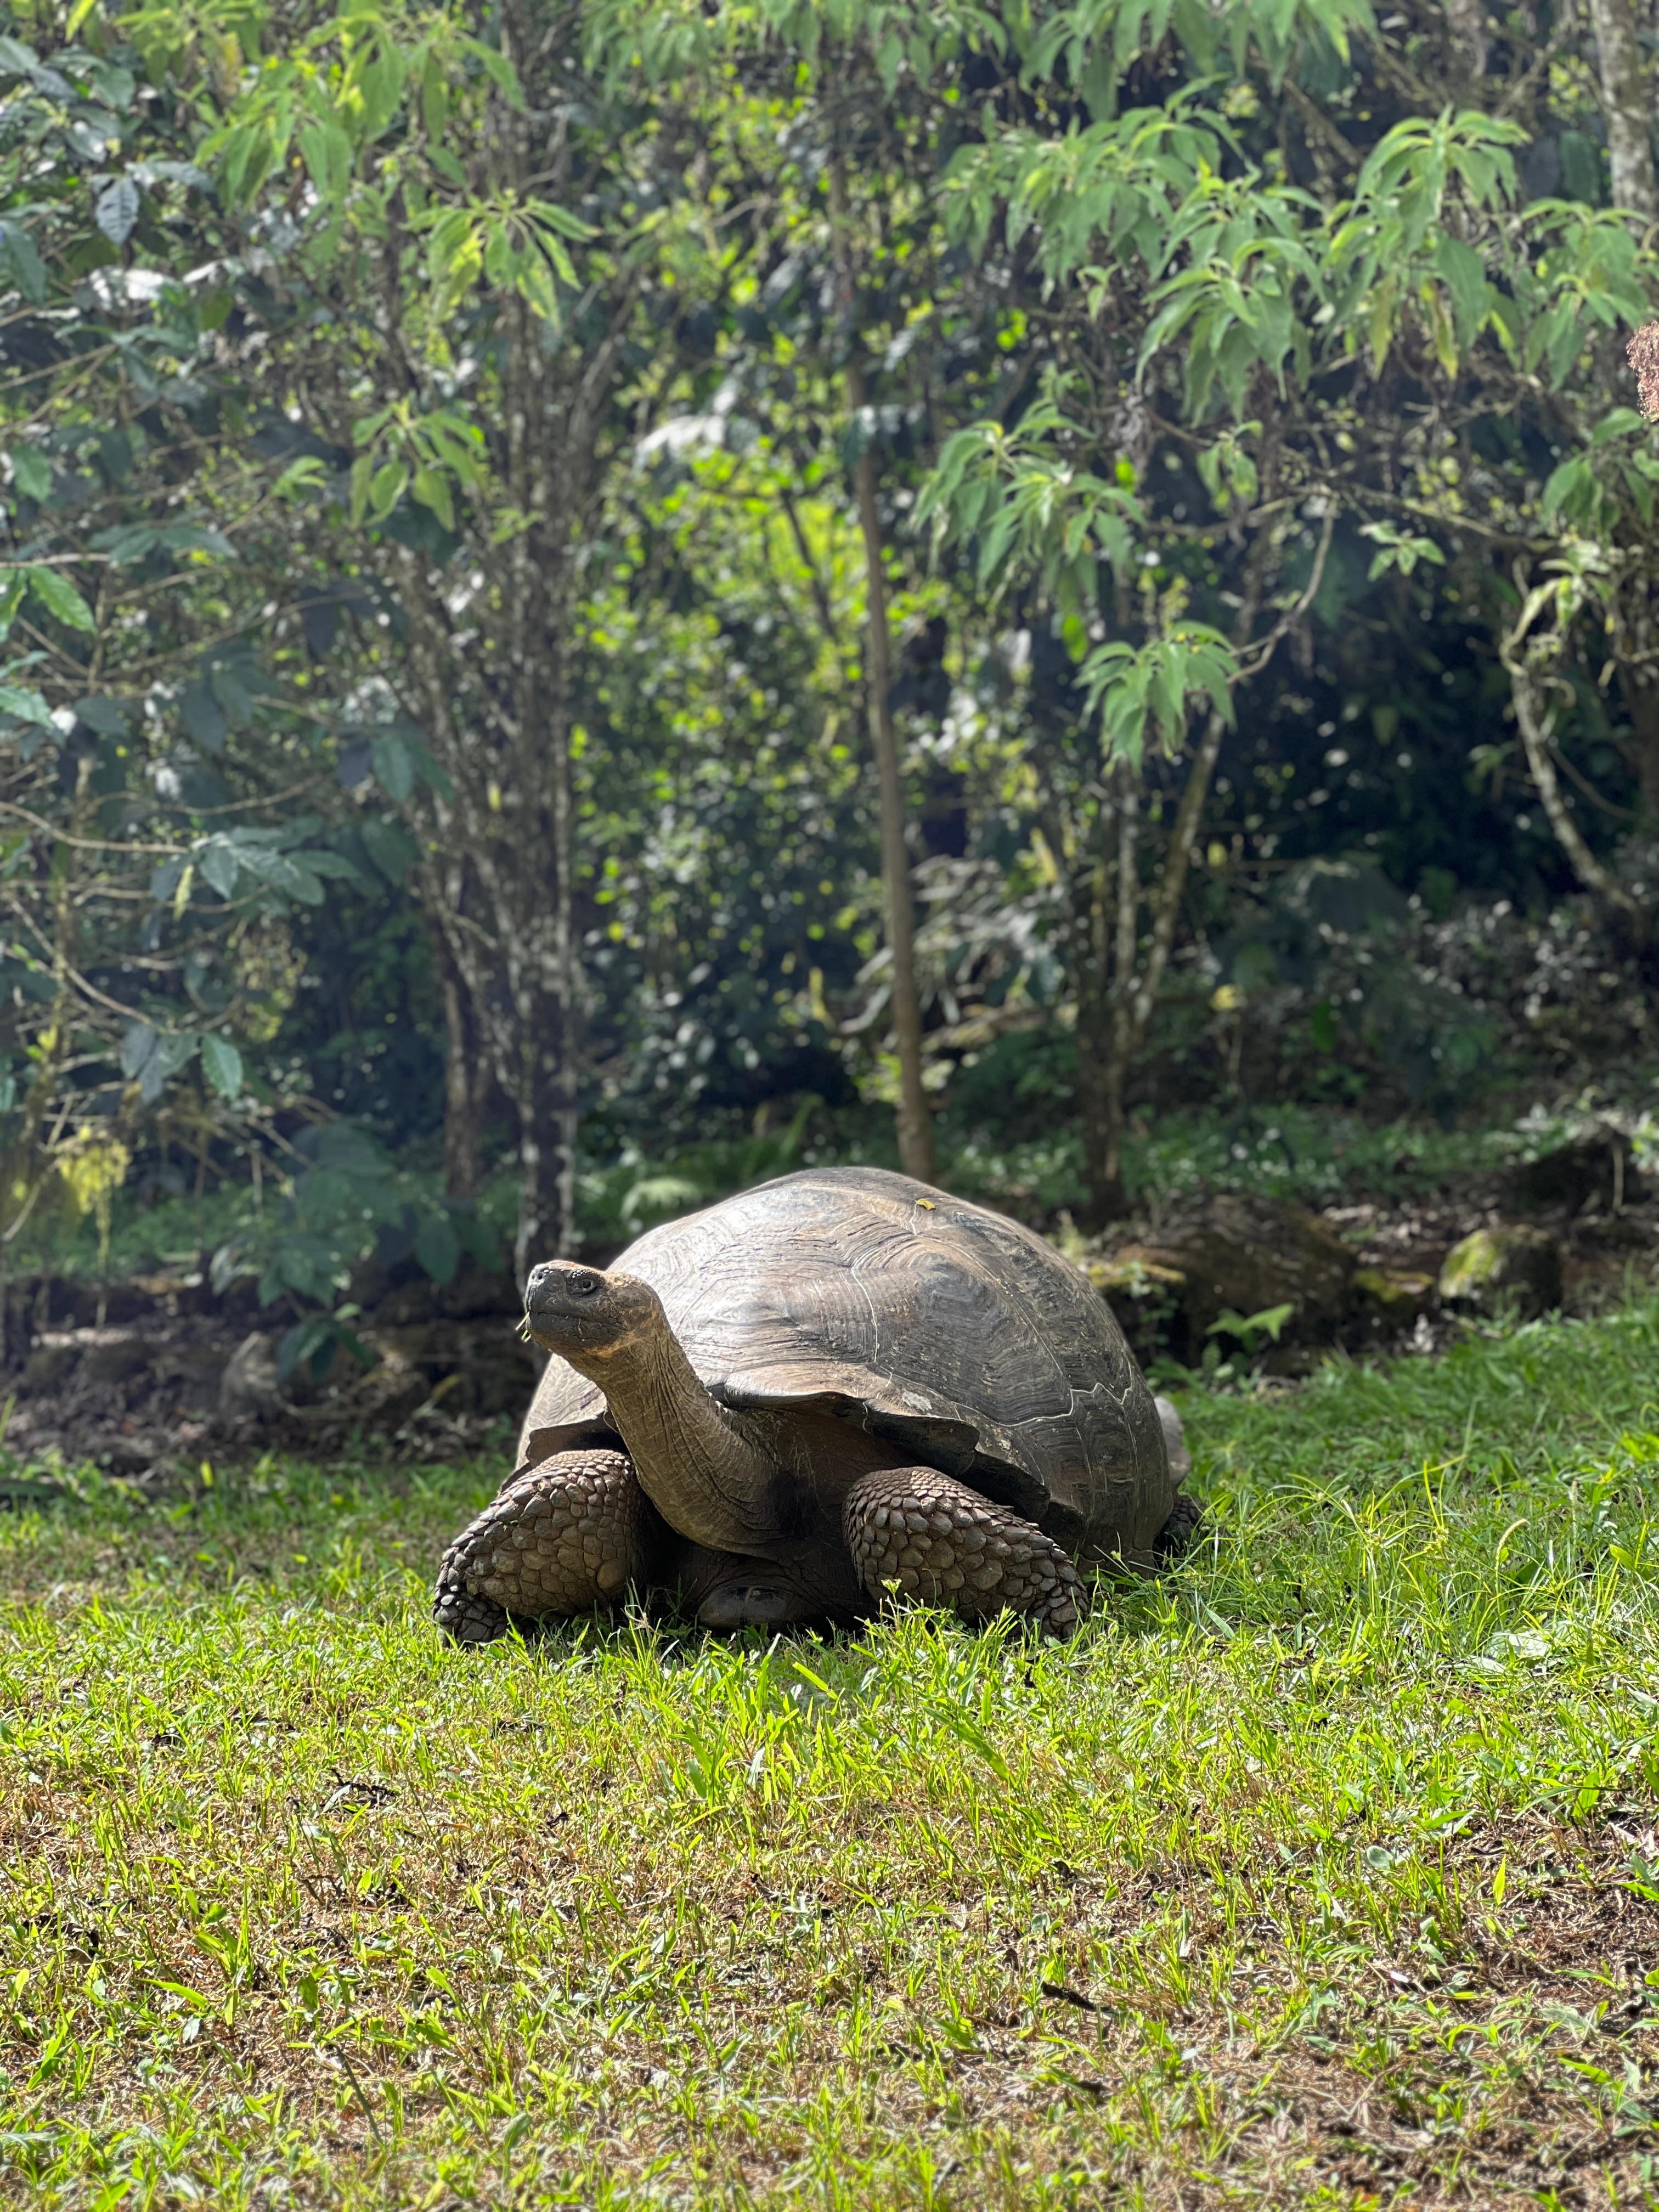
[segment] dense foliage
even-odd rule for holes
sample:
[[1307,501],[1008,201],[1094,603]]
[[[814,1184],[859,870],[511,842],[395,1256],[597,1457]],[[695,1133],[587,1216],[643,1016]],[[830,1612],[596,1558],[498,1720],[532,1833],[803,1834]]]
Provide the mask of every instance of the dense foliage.
[[579,1156],[638,1158],[636,1219],[685,1197],[652,1163],[697,1140],[831,1116],[879,1151],[891,1102],[966,1140],[1074,1126],[1094,1216],[1117,1210],[1132,1115],[1175,1100],[1335,1097],[1454,1111],[1475,1085],[1650,1050],[1655,837],[1659,832],[1659,448],[1626,348],[1659,307],[1651,0],[1401,9],[1379,20],[1361,0],[801,5],[614,0],[112,6],[13,7],[0,48],[0,433],[8,469],[0,715],[6,1247],[19,1251],[64,1206],[107,1220],[116,1190],[249,1189],[218,1267],[259,1269],[264,1296],[328,1304],[368,1241],[413,1245],[440,1275],[504,1226],[521,1265],[573,1236]]

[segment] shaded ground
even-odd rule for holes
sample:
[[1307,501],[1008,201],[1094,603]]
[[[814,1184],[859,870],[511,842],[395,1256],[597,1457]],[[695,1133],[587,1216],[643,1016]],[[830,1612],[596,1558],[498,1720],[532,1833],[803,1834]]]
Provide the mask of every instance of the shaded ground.
[[1063,1650],[914,1617],[851,1643],[718,1641],[643,1626],[460,1654],[437,1647],[423,1619],[431,1557],[496,1470],[287,1467],[149,1503],[118,1487],[0,1519],[0,2187],[39,2203],[822,2206],[1628,2204],[1653,2203],[1659,2033],[1659,1626],[1649,1498],[1659,1466],[1659,1305],[1486,1336],[1381,1376],[1329,1370],[1278,1402],[1194,1396],[1185,1407],[1211,1514],[1206,1543],[1164,1579],[1106,1592],[1081,1637]]

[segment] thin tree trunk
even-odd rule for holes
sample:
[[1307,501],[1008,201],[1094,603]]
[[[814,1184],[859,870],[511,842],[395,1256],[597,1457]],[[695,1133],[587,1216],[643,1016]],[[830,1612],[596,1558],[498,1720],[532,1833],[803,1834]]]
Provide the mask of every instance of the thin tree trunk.
[[[1139,793],[1129,764],[1118,761],[1109,772],[1118,835],[1109,1042],[1102,1074],[1099,1151],[1091,1156],[1091,1225],[1101,1227],[1126,1210],[1121,1170],[1128,1074],[1146,1042],[1173,947],[1194,848],[1228,723],[1214,708],[1208,716],[1180,799],[1164,856],[1146,893],[1139,880]],[[1260,675],[1289,625],[1304,613],[1319,590],[1334,532],[1334,509],[1328,513],[1307,586],[1301,598],[1262,642],[1249,673]],[[1252,550],[1234,630],[1237,646],[1246,648],[1261,610],[1272,542],[1261,531]],[[1277,440],[1271,431],[1262,447],[1261,497],[1272,499],[1277,482]],[[1139,914],[1143,896],[1150,897],[1152,929],[1144,959],[1140,952]]]
[[1114,1081],[1111,923],[1113,862],[1109,842],[1115,819],[1109,791],[1102,788],[1095,825],[1095,849],[1086,873],[1072,878],[1072,964],[1076,989],[1077,1102],[1084,1153],[1086,1194],[1080,1214],[1084,1227],[1097,1231],[1122,1210],[1115,1102],[1121,1119],[1121,1085]]
[[[1122,1179],[1122,1157],[1127,1074],[1134,1050],[1133,998],[1138,945],[1141,889],[1139,880],[1139,794],[1133,769],[1121,760],[1111,769],[1112,814],[1118,838],[1115,867],[1115,892],[1109,1021],[1103,1028],[1109,1041],[1102,1085],[1101,1146],[1098,1159],[1092,1161],[1089,1225],[1100,1228],[1127,1210]],[[1103,899],[1102,926],[1106,915]]]
[[434,801],[441,845],[463,852],[477,894],[477,912],[456,913],[446,869],[423,865],[416,883],[459,977],[488,1067],[517,1121],[520,1195],[514,1264],[521,1284],[534,1264],[569,1249],[573,1238],[580,1003],[574,936],[567,590],[557,547],[543,541],[532,562],[514,563],[500,580],[501,598],[514,616],[503,647],[512,674],[489,710],[503,742],[499,749],[458,724],[452,708],[454,654],[442,604],[416,560],[406,561],[399,575],[410,619],[409,655],[427,739],[452,785],[449,797]]
[[471,1015],[466,983],[440,931],[435,948],[445,1021],[444,1188],[447,1197],[471,1201],[477,1194],[481,1170],[482,1112],[489,1079],[488,1066]]
[[1446,0],[1446,15],[1455,32],[1460,51],[1459,63],[1452,73],[1463,89],[1487,73],[1488,47],[1485,0]]
[[1560,787],[1553,757],[1553,711],[1541,702],[1534,675],[1516,658],[1506,654],[1515,708],[1530,773],[1554,833],[1583,883],[1629,915],[1640,933],[1647,919],[1638,902],[1608,872],[1595,856],[1575,821]]
[[544,906],[520,923],[524,940],[520,973],[514,978],[519,1051],[518,1078],[513,1091],[520,1130],[520,1205],[514,1257],[520,1285],[538,1261],[569,1250],[574,1240],[575,1165],[578,1113],[579,1009],[574,952],[570,775],[568,730],[561,715],[548,731],[544,769],[551,797],[548,871]]
[[1630,718],[1642,811],[1650,831],[1659,831],[1659,685],[1644,671],[1630,673],[1621,671],[1621,685]]
[[1656,180],[1651,134],[1653,97],[1641,51],[1632,0],[1589,0],[1589,11],[1595,35],[1601,95],[1610,158],[1612,196],[1614,206],[1632,210],[1644,224],[1659,219],[1659,184]]
[[[891,661],[882,535],[878,508],[873,453],[866,445],[853,471],[866,557],[870,726],[878,771],[885,924],[891,970],[891,1004],[900,1077],[897,1132],[901,1162],[907,1174],[930,1183],[936,1174],[932,1117],[922,1081],[921,1021],[915,961],[915,914],[902,787],[890,701]],[[830,167],[831,215],[848,351],[844,379],[849,413],[857,423],[868,403],[855,320],[844,165],[837,154]]]

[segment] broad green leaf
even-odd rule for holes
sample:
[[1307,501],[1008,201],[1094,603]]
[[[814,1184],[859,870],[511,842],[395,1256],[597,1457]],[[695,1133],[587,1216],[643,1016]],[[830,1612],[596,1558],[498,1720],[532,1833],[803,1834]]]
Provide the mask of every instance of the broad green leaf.
[[216,753],[222,749],[228,730],[228,719],[226,710],[209,682],[199,680],[185,687],[179,697],[179,708],[186,728],[192,740],[208,752]]
[[374,471],[368,489],[368,519],[375,523],[383,520],[398,503],[409,483],[410,472],[407,465],[401,462],[387,462]]
[[55,731],[57,726],[45,699],[38,690],[22,688],[0,682],[0,713],[18,720]]
[[396,804],[405,805],[412,796],[416,780],[416,767],[410,750],[402,736],[393,730],[377,734],[372,742],[371,755],[375,778]]
[[400,823],[368,815],[358,824],[363,844],[376,869],[396,888],[401,888],[418,856],[418,847]]
[[76,701],[74,710],[79,720],[100,734],[119,739],[131,738],[131,726],[128,714],[116,699],[94,695]]
[[130,1080],[137,1079],[154,1058],[159,1048],[159,1034],[150,1024],[139,1020],[130,1024],[123,1032],[118,1047],[118,1062],[122,1073]]
[[276,480],[272,487],[273,493],[276,497],[289,498],[315,488],[327,480],[327,466],[319,456],[304,454],[288,465]]
[[30,567],[27,571],[29,593],[52,617],[76,630],[90,633],[96,629],[95,615],[73,584],[59,571],[44,567]]
[[100,231],[117,246],[124,246],[137,224],[141,210],[141,198],[137,185],[129,176],[115,178],[100,194],[94,208],[94,221]]
[[9,217],[0,223],[0,234],[18,285],[26,298],[33,304],[43,304],[47,295],[47,278],[45,264],[27,228],[15,217]]
[[434,513],[447,532],[453,532],[455,526],[453,500],[448,479],[442,472],[428,468],[418,468],[413,473],[412,489],[414,498]]
[[244,1077],[243,1063],[239,1049],[227,1039],[214,1034],[206,1034],[202,1037],[200,1048],[204,1070],[213,1090],[228,1101],[234,1101],[241,1092]]
[[204,880],[227,901],[234,898],[240,872],[240,861],[236,849],[223,839],[213,839],[200,849],[199,859],[200,872]]
[[20,442],[8,449],[14,483],[24,495],[39,502],[49,498],[52,485],[52,469],[50,459],[36,447]]

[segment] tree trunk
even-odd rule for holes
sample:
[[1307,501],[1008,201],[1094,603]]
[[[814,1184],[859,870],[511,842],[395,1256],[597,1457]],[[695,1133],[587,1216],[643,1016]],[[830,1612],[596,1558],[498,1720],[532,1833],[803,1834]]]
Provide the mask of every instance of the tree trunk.
[[1576,823],[1559,786],[1553,755],[1553,710],[1544,702],[1537,677],[1520,657],[1518,646],[1504,655],[1510,678],[1512,697],[1528,767],[1551,826],[1583,883],[1628,915],[1639,934],[1644,930],[1646,918],[1633,896],[1613,878],[1594,854]]
[[534,908],[521,918],[507,963],[518,1033],[517,1081],[513,1096],[519,1122],[520,1200],[514,1259],[520,1286],[538,1262],[568,1251],[574,1239],[575,1162],[579,1108],[580,1002],[574,926],[573,881],[574,863],[568,726],[562,685],[546,699],[541,744],[535,745],[546,795],[544,875],[528,883]]
[[1488,43],[1485,0],[1446,0],[1446,14],[1456,36],[1458,55],[1451,73],[1460,90],[1466,92],[1472,83],[1486,76],[1488,59]]
[[1083,1227],[1096,1232],[1122,1215],[1127,1207],[1121,1175],[1125,1074],[1117,1047],[1116,975],[1120,969],[1122,920],[1122,875],[1127,845],[1133,890],[1137,823],[1125,821],[1121,780],[1113,775],[1101,787],[1093,825],[1093,850],[1086,866],[1071,876],[1068,939],[1076,997],[1077,1101],[1085,1164],[1085,1193],[1079,1212]]
[[[458,723],[453,705],[458,651],[447,632],[445,604],[416,560],[404,560],[398,574],[402,597],[410,613],[409,656],[419,718],[451,790],[434,804],[438,834],[416,881],[471,1024],[475,1099],[491,1077],[516,1116],[520,1199],[514,1263],[520,1284],[535,1264],[568,1250],[573,1239],[581,988],[574,923],[574,847],[570,758],[568,566],[554,532],[510,559],[497,585],[508,617],[500,652],[510,672],[488,696],[488,736]],[[452,872],[439,856],[459,853],[467,863],[468,911],[458,912]]]
[[[901,1161],[906,1174],[932,1183],[936,1173],[932,1117],[922,1081],[921,1021],[915,963],[915,916],[903,793],[890,701],[892,678],[883,546],[877,500],[873,453],[866,447],[854,465],[854,480],[866,555],[868,643],[867,685],[872,738],[878,770],[884,898],[891,975],[891,1006],[900,1076],[897,1133]],[[848,349],[845,376],[848,412],[857,423],[868,401],[855,322],[844,167],[838,155],[830,168],[831,210]]]
[[1646,670],[1632,672],[1621,672],[1621,685],[1630,717],[1642,811],[1649,834],[1659,834],[1659,685]]
[[[1100,857],[1091,880],[1085,958],[1079,964],[1079,1088],[1089,1181],[1087,1224],[1100,1229],[1127,1211],[1121,1169],[1128,1074],[1146,1042],[1173,947],[1193,852],[1228,723],[1212,707],[1193,757],[1161,862],[1143,887],[1140,869],[1140,791],[1129,763],[1119,758],[1106,769],[1097,824]],[[1257,532],[1234,629],[1237,645],[1247,647],[1261,610],[1272,543],[1266,532]],[[1337,518],[1333,506],[1326,515],[1309,581],[1300,599],[1258,648],[1251,674],[1260,674],[1286,629],[1312,604],[1322,578]],[[1262,498],[1271,500],[1277,483],[1278,440],[1271,432],[1263,445]],[[1086,1008],[1081,975],[1089,969],[1098,979],[1093,1006]],[[1143,902],[1149,904],[1152,927],[1142,953],[1140,917]],[[1108,832],[1115,829],[1115,854],[1109,862]]]
[[1659,184],[1656,180],[1651,137],[1652,94],[1648,85],[1632,0],[1589,0],[1597,49],[1601,95],[1610,158],[1612,196],[1614,206],[1632,210],[1644,224],[1659,219]]
[[1076,988],[1077,1102],[1085,1160],[1085,1194],[1079,1215],[1083,1227],[1093,1232],[1104,1227],[1125,1210],[1121,1174],[1122,1082],[1117,1078],[1111,1046],[1111,974],[1109,933],[1111,872],[1104,846],[1110,819],[1103,801],[1096,826],[1098,848],[1093,866],[1073,885],[1073,965]]
[[519,1207],[514,1246],[514,1273],[521,1287],[537,1263],[569,1250],[574,1234],[575,1149],[578,1121],[574,1026],[565,994],[556,991],[542,994],[539,1010],[520,1018],[518,1078],[511,1091],[519,1126]]
[[[891,1003],[900,1076],[897,1131],[902,1164],[907,1173],[927,1183],[935,1179],[935,1160],[932,1121],[921,1076],[921,1020],[915,963],[915,916],[902,787],[890,698],[891,681],[888,622],[872,456],[866,451],[855,466],[854,475],[866,555],[870,663],[869,683],[872,735],[878,773],[882,863],[886,927],[891,966]],[[849,404],[855,413],[865,403],[853,393],[863,379],[849,367]]]
[[447,1197],[469,1201],[477,1196],[481,1177],[482,1120],[490,1079],[489,1065],[472,1015],[465,982],[441,931],[436,931],[434,947],[445,1021],[444,1188]]
[[[634,373],[629,340],[655,264],[644,250],[602,255],[556,338],[520,291],[495,286],[487,351],[498,386],[477,425],[489,464],[490,514],[457,505],[459,555],[446,571],[413,536],[381,531],[364,548],[408,619],[404,650],[384,670],[430,750],[440,782],[398,799],[422,848],[414,884],[444,953],[441,973],[447,1028],[446,1174],[456,1195],[477,1186],[481,1112],[493,1083],[515,1115],[520,1205],[514,1257],[521,1280],[535,1263],[568,1249],[574,1236],[575,1149],[584,999],[575,904],[573,746],[583,643],[580,556],[611,472],[632,453],[647,420],[623,389]],[[523,100],[494,98],[471,149],[474,190],[491,201],[520,205],[543,193],[562,205],[581,201],[583,161],[568,119],[580,100],[567,40],[575,19],[506,0],[490,18],[520,81]],[[380,337],[360,357],[323,349],[307,397],[317,431],[328,437],[373,404],[422,413],[448,404],[447,386],[403,332],[402,258],[423,250],[402,195],[386,200],[386,296],[379,304]],[[361,320],[363,302],[339,300],[343,325]]]
[[1077,1024],[1077,1102],[1085,1159],[1085,1191],[1079,1213],[1080,1224],[1091,1233],[1101,1230],[1122,1215],[1126,1205],[1121,1175],[1122,1091],[1109,1050],[1102,1050],[1102,1031],[1095,1024],[1106,1011],[1097,994],[1079,995]]

